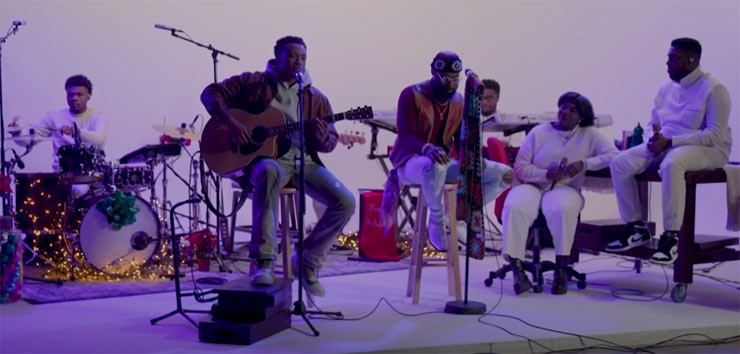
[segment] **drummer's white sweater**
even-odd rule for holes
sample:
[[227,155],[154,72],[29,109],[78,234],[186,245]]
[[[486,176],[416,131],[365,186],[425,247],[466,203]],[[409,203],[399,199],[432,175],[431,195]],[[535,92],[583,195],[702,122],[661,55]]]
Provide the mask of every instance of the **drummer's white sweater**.
[[[57,152],[60,146],[75,144],[73,136],[62,134],[60,130],[63,126],[73,127],[73,124],[76,123],[80,132],[81,142],[87,145],[92,145],[102,149],[107,136],[108,122],[103,112],[95,110],[94,108],[88,108],[85,112],[76,115],[71,113],[68,109],[64,109],[48,112],[46,116],[32,127],[35,131],[35,135],[42,137],[51,137],[53,140],[53,169],[58,172],[59,166]],[[29,140],[25,140],[26,143],[17,142],[22,145],[28,145]]]

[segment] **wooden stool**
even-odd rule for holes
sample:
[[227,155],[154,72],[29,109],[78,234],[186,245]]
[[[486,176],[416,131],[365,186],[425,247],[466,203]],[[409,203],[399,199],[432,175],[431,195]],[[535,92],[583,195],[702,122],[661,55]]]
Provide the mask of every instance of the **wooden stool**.
[[280,224],[281,247],[282,259],[282,270],[284,279],[294,279],[291,262],[292,250],[292,234],[297,232],[297,224],[296,220],[298,211],[297,193],[297,189],[293,188],[282,188],[279,192]]
[[458,243],[455,224],[456,220],[456,184],[446,184],[443,189],[443,202],[451,224],[448,239],[448,250],[445,258],[425,258],[423,254],[424,248],[427,242],[427,205],[419,185],[413,185],[409,187],[419,189],[416,205],[416,221],[412,237],[411,260],[407,290],[407,296],[412,296],[412,304],[418,304],[420,291],[422,268],[426,266],[446,266],[448,271],[448,288],[450,296],[454,296],[456,300],[461,300],[462,296],[460,275]]
[[[281,245],[280,251],[282,255],[282,264],[275,264],[274,269],[278,272],[282,273],[283,279],[290,280],[295,278],[293,274],[291,258],[293,253],[292,243],[293,235],[297,234],[297,230],[298,200],[299,196],[296,188],[286,187],[279,190],[279,217]],[[235,227],[235,215],[232,218],[232,231],[231,236],[233,241],[234,230],[237,229],[244,231],[251,232],[252,227]],[[305,293],[307,300],[305,305],[309,308],[315,307],[313,296],[306,291]],[[242,192],[235,183],[235,188],[233,192],[233,203],[236,203]],[[256,265],[253,261],[250,264],[250,274],[254,273]]]
[[[291,267],[292,246],[292,236],[297,233],[297,224],[296,220],[298,203],[296,202],[297,194],[297,189],[288,187],[279,190],[279,223],[280,227],[279,232],[281,241],[280,251],[282,255],[282,266],[275,265],[275,269],[281,269],[284,279],[294,279]],[[254,226],[250,227],[235,226],[235,214],[232,218],[231,244],[233,244],[234,231],[237,230],[251,232]],[[233,203],[237,202],[244,190],[234,188],[233,195]],[[250,275],[254,269],[254,263],[250,267]]]

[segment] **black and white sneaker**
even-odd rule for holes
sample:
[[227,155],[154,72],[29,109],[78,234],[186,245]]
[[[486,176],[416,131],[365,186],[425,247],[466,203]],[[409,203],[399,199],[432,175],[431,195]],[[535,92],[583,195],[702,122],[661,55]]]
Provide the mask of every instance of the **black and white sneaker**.
[[651,237],[648,227],[644,224],[634,224],[632,228],[634,232],[630,235],[614,241],[608,244],[605,248],[606,251],[617,252],[626,251],[633,248],[649,244]]
[[678,241],[677,236],[675,232],[665,231],[661,236],[659,240],[657,251],[653,255],[651,259],[652,262],[660,264],[673,264],[677,258],[678,254]]

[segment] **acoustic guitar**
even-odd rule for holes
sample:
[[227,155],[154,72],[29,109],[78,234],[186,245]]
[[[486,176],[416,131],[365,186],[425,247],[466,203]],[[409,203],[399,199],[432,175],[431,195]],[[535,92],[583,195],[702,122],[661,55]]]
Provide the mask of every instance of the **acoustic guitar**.
[[[233,142],[230,137],[227,126],[215,119],[209,119],[203,131],[200,146],[205,163],[212,171],[223,177],[232,178],[243,176],[243,169],[251,163],[255,158],[262,157],[278,158],[287,152],[291,146],[289,134],[298,130],[298,122],[287,123],[282,111],[269,107],[258,115],[237,109],[230,109],[229,112],[238,122],[247,127],[251,135],[251,141],[240,145]],[[366,106],[337,114],[306,120],[304,129],[308,131],[311,127],[313,120],[318,119],[331,123],[343,120],[358,120],[371,119],[373,116],[372,107]]]

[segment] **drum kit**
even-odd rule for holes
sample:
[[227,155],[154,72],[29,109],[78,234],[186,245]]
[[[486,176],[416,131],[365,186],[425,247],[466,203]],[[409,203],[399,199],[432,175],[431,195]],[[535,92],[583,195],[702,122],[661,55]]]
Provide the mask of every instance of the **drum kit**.
[[[167,158],[181,155],[181,144],[170,143],[155,145],[148,145],[131,152],[120,159],[118,164],[108,163],[102,150],[80,144],[63,146],[58,149],[59,173],[14,173],[17,212],[15,216],[17,227],[37,241],[45,236],[58,242],[49,242],[40,258],[50,263],[54,263],[65,257],[80,265],[90,265],[96,270],[109,275],[124,275],[149,262],[164,250],[163,243],[169,233],[164,222],[166,214],[159,206],[167,206],[166,193]],[[135,217],[133,223],[115,229],[109,222],[109,216],[98,208],[101,203],[105,203],[117,190],[134,195]],[[194,139],[199,137],[191,132],[185,134],[176,128],[157,125],[155,129],[168,135],[174,139]],[[156,179],[154,171],[162,163],[162,199],[157,198],[155,190]],[[150,194],[149,202],[141,197],[141,193],[148,190]],[[49,139],[35,138],[34,143]],[[17,142],[25,137],[14,137]]]

